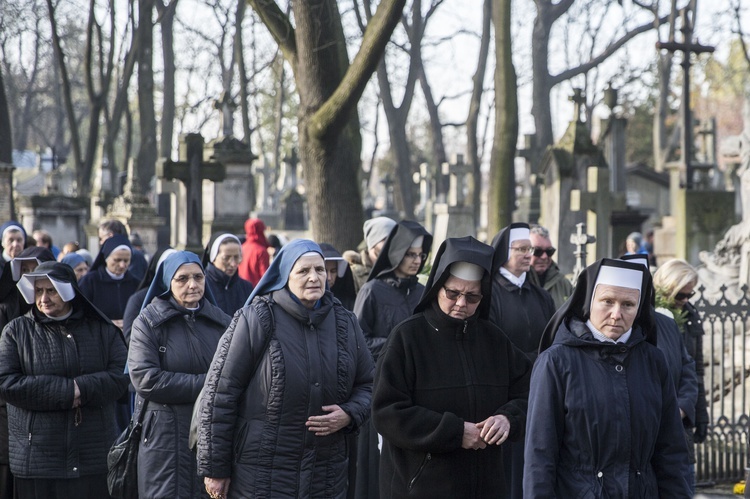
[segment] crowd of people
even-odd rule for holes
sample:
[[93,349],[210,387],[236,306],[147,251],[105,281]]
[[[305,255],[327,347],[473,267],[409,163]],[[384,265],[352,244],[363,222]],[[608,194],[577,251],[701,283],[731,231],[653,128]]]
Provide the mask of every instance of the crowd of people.
[[664,261],[652,275],[653,259],[629,241],[626,256],[602,259],[585,269],[574,286],[552,260],[556,251],[545,228],[516,222],[502,229],[488,245],[468,236],[444,240],[432,256],[433,236],[418,222],[378,217],[364,222],[362,245],[352,250],[306,239],[280,240],[258,219],[247,219],[243,234],[213,233],[202,256],[162,246],[149,256],[140,239],[116,219],[99,225],[100,244],[96,257],[73,241],[58,248],[43,229],[28,234],[21,224],[11,220],[0,226],[0,498],[108,498],[106,456],[115,439],[135,419],[143,421],[138,456],[138,490],[140,498],[230,498],[251,497],[416,498],[691,497],[695,492],[694,444],[706,438],[708,427],[703,369],[701,316],[690,302],[699,278],[685,260]]

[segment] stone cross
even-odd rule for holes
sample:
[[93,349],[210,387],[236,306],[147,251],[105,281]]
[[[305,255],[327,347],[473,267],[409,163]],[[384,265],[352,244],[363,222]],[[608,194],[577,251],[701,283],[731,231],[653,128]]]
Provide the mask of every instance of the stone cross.
[[394,209],[393,187],[394,181],[391,179],[390,174],[386,174],[380,182],[383,185],[385,193],[385,204],[384,211],[389,212],[393,211]]
[[578,122],[582,122],[582,108],[586,101],[584,91],[580,88],[573,88],[573,95],[568,98],[574,103],[574,120]]
[[225,177],[225,167],[219,163],[203,161],[203,151],[204,141],[202,136],[196,133],[192,133],[180,138],[180,161],[173,161],[169,158],[160,160],[157,164],[157,176],[170,180],[178,180],[184,185],[186,192],[186,219],[187,239],[185,248],[194,251],[199,251],[203,246],[202,236],[203,232],[203,180],[210,180],[214,182],[221,182]]
[[220,98],[214,101],[214,108],[221,111],[221,118],[220,122],[221,124],[222,136],[228,137],[233,135],[233,129],[234,125],[233,112],[237,108],[237,104],[232,99],[230,92],[225,91],[221,93]]
[[585,192],[576,189],[571,192],[571,211],[584,211],[586,216],[587,226],[593,229],[597,239],[594,249],[590,263],[598,259],[612,255],[611,234],[611,217],[613,211],[625,208],[624,195],[613,193],[610,189],[610,173],[607,168],[597,167],[588,167],[587,172],[587,188]]
[[586,223],[578,223],[576,226],[576,232],[570,235],[570,243],[576,246],[574,253],[576,261],[573,271],[573,277],[572,281],[574,285],[577,283],[577,279],[586,267],[587,254],[586,247],[588,244],[592,244],[596,242],[596,237],[586,233]]
[[291,153],[283,158],[282,163],[282,171],[279,180],[278,190],[283,191],[296,188],[298,182],[297,179],[297,170],[299,162],[298,152],[296,148],[292,148]]
[[462,154],[456,154],[452,163],[448,165],[449,182],[448,203],[449,206],[466,206],[466,195],[465,191],[466,183],[466,177],[472,173],[472,169],[464,163]]
[[681,17],[682,25],[680,30],[683,36],[683,42],[657,42],[655,48],[673,53],[679,51],[683,52],[683,59],[681,65],[683,69],[682,107],[683,113],[681,153],[686,176],[685,188],[689,190],[693,188],[693,170],[691,162],[692,148],[693,148],[690,101],[690,71],[692,54],[710,53],[714,52],[714,47],[692,42],[694,10],[689,7],[682,10]]
[[419,172],[414,172],[413,179],[414,183],[418,184],[420,189],[420,202],[419,207],[423,212],[426,205],[430,200],[432,194],[431,181],[429,173],[429,163],[422,163],[419,168]]

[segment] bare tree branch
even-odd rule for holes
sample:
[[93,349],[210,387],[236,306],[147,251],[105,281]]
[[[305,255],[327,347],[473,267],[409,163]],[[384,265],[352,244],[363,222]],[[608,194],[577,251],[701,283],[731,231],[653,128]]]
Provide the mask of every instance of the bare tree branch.
[[251,5],[268,29],[272,36],[279,46],[286,59],[293,65],[297,55],[295,31],[290,21],[289,16],[282,11],[274,0],[247,0],[248,4]]

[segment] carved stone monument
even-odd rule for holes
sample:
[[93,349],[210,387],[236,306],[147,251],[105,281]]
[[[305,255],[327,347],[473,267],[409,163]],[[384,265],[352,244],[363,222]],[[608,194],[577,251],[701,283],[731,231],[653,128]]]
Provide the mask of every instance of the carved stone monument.
[[15,168],[13,165],[0,162],[0,219],[5,220],[12,220],[16,218],[13,190],[13,172]]
[[[174,207],[176,214],[185,216],[172,217],[171,223],[178,223],[177,240],[171,241],[174,247],[199,253],[203,252],[203,180],[210,180],[216,182],[222,181],[225,177],[225,167],[218,163],[204,161],[203,148],[204,144],[203,137],[199,134],[188,134],[180,138],[180,161],[173,161],[169,159],[163,159],[157,162],[156,169],[156,176],[168,180],[178,180],[180,184],[180,198],[185,201]],[[172,235],[175,236],[175,227],[172,226]]]
[[247,144],[231,136],[227,136],[211,142],[204,154],[204,159],[216,162],[224,166],[226,174],[222,182],[203,181],[203,192],[204,202],[203,206],[204,236],[210,234],[218,232],[227,232],[235,234],[242,234],[245,221],[249,216],[256,204],[254,179],[252,173],[252,164],[256,157]]
[[452,163],[443,165],[443,171],[449,175],[449,187],[447,203],[438,203],[434,204],[435,216],[435,227],[433,233],[433,243],[432,252],[433,258],[443,241],[450,237],[462,237],[468,235],[476,237],[476,224],[473,214],[473,210],[469,203],[467,193],[471,190],[468,184],[472,171],[470,167],[464,163],[462,155],[456,154]]

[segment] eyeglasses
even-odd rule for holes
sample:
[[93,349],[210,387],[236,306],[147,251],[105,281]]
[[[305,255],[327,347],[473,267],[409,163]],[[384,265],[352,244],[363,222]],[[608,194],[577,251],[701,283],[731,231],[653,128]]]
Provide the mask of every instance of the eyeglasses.
[[463,296],[468,304],[476,304],[480,302],[483,297],[482,295],[470,293],[464,293],[444,287],[443,289],[447,298],[452,301],[458,301],[459,297]]
[[544,248],[532,247],[533,252],[533,256],[538,258],[542,256],[542,255],[546,253],[548,257],[552,257],[555,253],[556,252],[556,248],[552,247]]
[[686,300],[691,298],[695,295],[695,291],[688,293],[684,293],[680,292],[675,295],[675,300],[682,301],[682,300]]
[[197,274],[190,275],[182,275],[171,280],[178,284],[183,285],[187,284],[191,279],[198,283],[202,283],[205,278],[204,274]]
[[407,252],[404,257],[405,258],[409,258],[413,260],[425,260],[428,254],[424,253],[419,253]]
[[523,246],[521,247],[511,247],[510,249],[518,253],[525,255],[531,254],[534,250],[534,248],[530,246]]

